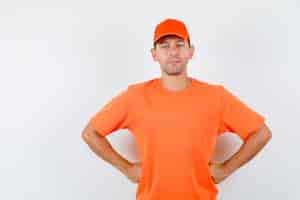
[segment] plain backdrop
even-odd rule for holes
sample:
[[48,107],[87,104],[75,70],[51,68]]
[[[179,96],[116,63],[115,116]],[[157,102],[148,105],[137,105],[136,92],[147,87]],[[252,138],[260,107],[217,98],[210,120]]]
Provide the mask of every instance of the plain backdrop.
[[[110,99],[129,84],[147,80],[160,75],[159,65],[153,62],[150,52],[154,28],[159,21],[169,17],[183,20],[187,26],[196,49],[195,54],[188,67],[188,74],[200,80],[212,83],[222,84],[253,109],[266,117],[266,122],[273,132],[273,138],[256,157],[217,186],[219,190],[218,200],[249,200],[258,199],[291,200],[300,199],[298,187],[300,163],[298,155],[300,135],[298,128],[300,111],[299,48],[300,43],[299,2],[291,0],[215,1],[98,1],[94,0],[78,1],[63,0],[43,1],[12,1],[0,2],[0,117],[1,123],[0,199],[15,200],[23,199],[38,200],[80,200],[84,199],[95,200],[134,200],[137,185],[131,182],[116,169],[96,156],[82,140],[81,133],[89,119]],[[120,130],[108,136],[114,147],[126,158],[131,161],[137,161],[135,141],[128,130]],[[227,133],[218,138],[214,159],[219,161],[227,158],[235,152],[242,143],[234,134]]]

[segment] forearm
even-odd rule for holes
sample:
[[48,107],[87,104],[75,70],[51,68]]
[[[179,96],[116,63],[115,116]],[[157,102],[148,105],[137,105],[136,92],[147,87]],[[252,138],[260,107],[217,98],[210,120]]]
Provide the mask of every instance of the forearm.
[[249,137],[248,139],[234,155],[228,160],[223,163],[226,170],[229,175],[239,168],[249,161],[257,154],[258,154],[271,138],[271,133],[269,129],[265,126],[264,127]]
[[91,133],[93,134],[89,134],[88,138],[84,139],[90,148],[96,155],[112,165],[113,166],[122,172],[127,171],[125,170],[129,167],[131,163],[120,155],[117,151],[115,151],[111,144],[109,142],[105,137],[98,136],[97,133]]

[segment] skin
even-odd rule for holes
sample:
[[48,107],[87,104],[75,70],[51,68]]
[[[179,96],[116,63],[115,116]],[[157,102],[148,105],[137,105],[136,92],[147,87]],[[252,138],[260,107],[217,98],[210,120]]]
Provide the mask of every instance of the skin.
[[[195,50],[193,46],[189,46],[188,41],[177,36],[171,35],[165,37],[158,41],[156,47],[151,48],[151,54],[154,61],[159,63],[161,71],[161,79],[164,87],[169,90],[176,91],[184,89],[189,84],[190,80],[187,74],[187,65],[189,61],[193,56]],[[212,178],[216,184],[220,183],[242,166],[251,160],[254,156],[258,154],[271,138],[272,133],[265,123],[258,131],[251,134],[251,136],[246,140],[238,151],[229,159],[223,163],[219,163],[209,162],[209,166]],[[82,137],[94,153],[117,169],[133,183],[138,183],[140,178],[141,168],[140,162],[130,162],[123,157],[116,151],[115,151],[106,137],[102,136],[95,131],[89,123],[82,132]]]
[[[152,59],[160,64],[162,82],[165,88],[171,90],[180,90],[184,88],[189,83],[189,79],[187,73],[187,65],[189,61],[193,56],[195,49],[193,45],[189,46],[188,41],[181,38],[173,35],[174,36],[168,36],[158,41],[156,48],[151,48]],[[271,138],[272,134],[270,130],[265,123],[261,128],[261,129],[252,134],[243,144],[239,150],[229,159],[223,163],[219,163],[209,162],[210,171],[213,179],[216,184],[218,184],[227,178],[231,174],[243,165],[252,159],[266,144]],[[177,61],[179,62],[172,62]]]
[[99,134],[93,128],[90,124],[87,124],[83,131],[82,132],[82,138],[89,147],[97,156],[105,161],[115,168],[128,178],[131,182],[136,183],[140,180],[139,179],[141,171],[141,167],[139,162],[130,162],[127,160],[122,156],[114,149],[109,141],[106,137]]
[[164,37],[157,42],[156,48],[151,48],[151,54],[154,61],[159,63],[161,72],[161,78],[164,88],[174,91],[183,89],[189,84],[190,80],[187,74],[187,65],[189,61],[193,56],[195,48],[191,45],[190,47],[187,40],[174,35],[169,35],[171,36]]
[[262,124],[264,125],[257,131],[252,134],[251,135],[242,145],[238,151],[226,161],[223,163],[215,163],[211,162],[209,163],[212,176],[213,179],[216,184],[218,184],[224,180],[233,173],[237,170],[255,157],[263,148],[269,141],[272,137],[272,135],[271,131],[266,124]]

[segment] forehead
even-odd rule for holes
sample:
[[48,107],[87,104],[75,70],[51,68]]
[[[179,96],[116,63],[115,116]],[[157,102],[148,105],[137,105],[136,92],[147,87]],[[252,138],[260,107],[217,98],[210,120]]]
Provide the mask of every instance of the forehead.
[[184,41],[184,39],[178,36],[174,35],[167,35],[162,37],[156,42],[159,43],[166,42],[174,40],[177,41]]

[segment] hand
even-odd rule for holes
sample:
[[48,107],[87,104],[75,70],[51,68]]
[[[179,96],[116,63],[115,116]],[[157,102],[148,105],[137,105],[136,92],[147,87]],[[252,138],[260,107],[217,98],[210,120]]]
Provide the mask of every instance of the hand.
[[141,169],[141,165],[140,162],[135,162],[137,163],[131,163],[129,167],[126,169],[124,173],[127,178],[132,182],[134,183],[138,183],[140,178]]
[[209,162],[209,166],[212,177],[215,183],[218,184],[223,181],[223,180],[229,176],[229,175],[224,165],[225,164],[217,163],[213,163]]

